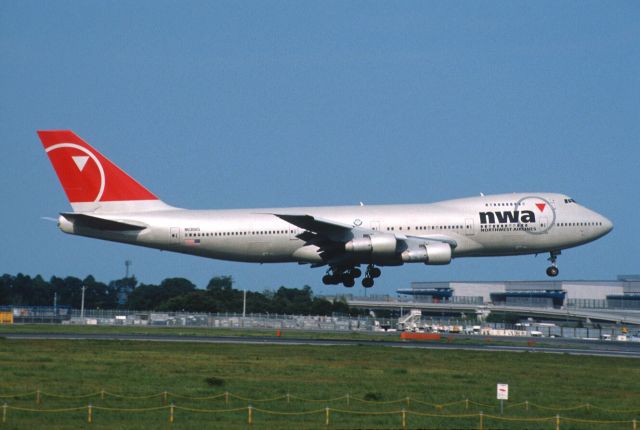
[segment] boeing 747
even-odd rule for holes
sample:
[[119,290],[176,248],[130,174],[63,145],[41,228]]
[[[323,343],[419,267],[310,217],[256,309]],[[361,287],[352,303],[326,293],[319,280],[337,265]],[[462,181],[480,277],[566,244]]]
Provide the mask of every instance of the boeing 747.
[[279,263],[292,262],[328,268],[322,279],[325,284],[341,284],[351,288],[362,275],[362,285],[368,289],[381,274],[380,267],[417,263],[429,265],[445,265],[459,257],[498,256],[549,253],[550,266],[545,270],[548,276],[558,276],[557,259],[562,250],[585,244],[606,235],[614,226],[607,218],[579,204],[567,195],[543,192],[485,195],[426,204],[275,208],[227,210],[190,210],[173,207],[165,203],[71,131],[38,131],[39,136],[72,207],[72,212],[61,212],[57,225],[65,233],[223,260],[260,263]]

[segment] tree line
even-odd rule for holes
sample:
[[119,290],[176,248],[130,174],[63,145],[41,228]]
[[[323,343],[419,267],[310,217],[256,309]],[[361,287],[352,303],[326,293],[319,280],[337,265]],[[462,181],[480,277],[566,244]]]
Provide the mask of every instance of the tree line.
[[[22,274],[15,275],[4,274],[0,279],[0,306],[53,306],[55,301],[58,306],[67,306],[78,309],[81,305],[83,286],[85,290],[84,306],[88,309],[119,309],[165,311],[210,312],[231,312],[240,313],[243,309],[243,291],[233,288],[233,280],[231,276],[218,276],[211,279],[205,289],[199,289],[190,281],[184,278],[166,278],[159,285],[138,283],[135,277],[131,277],[115,280],[108,283],[99,282],[91,275],[83,279],[72,277],[51,277],[48,281],[39,275],[32,277]],[[350,313],[349,308],[345,301],[330,301],[313,295],[311,287],[291,288],[282,286],[274,291],[268,290],[261,292],[246,291],[246,313],[265,313],[319,315],[346,314]]]

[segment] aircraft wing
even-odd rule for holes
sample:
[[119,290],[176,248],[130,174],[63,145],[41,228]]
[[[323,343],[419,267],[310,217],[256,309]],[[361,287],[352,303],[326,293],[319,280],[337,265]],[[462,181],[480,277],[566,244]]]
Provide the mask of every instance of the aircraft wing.
[[329,239],[338,242],[349,240],[352,231],[354,227],[349,225],[308,215],[282,214],[273,214],[276,216],[302,229],[312,232]]
[[[351,262],[356,255],[345,247],[352,243],[351,249],[359,246],[376,256],[382,261],[433,261],[428,264],[443,264],[451,260],[451,250],[457,246],[457,242],[450,236],[439,234],[424,236],[382,233],[378,231],[366,229],[308,215],[286,214],[273,214],[278,217],[304,230],[298,237],[310,245],[316,245],[319,249],[319,254],[326,264],[337,266]],[[388,247],[391,246],[391,255]]]
[[[363,229],[334,221],[320,218],[309,215],[281,214],[273,214],[276,216],[302,229],[314,233],[315,240],[322,238],[327,239],[333,242],[345,242],[351,239],[353,236],[354,229],[363,230]],[[396,234],[396,239],[401,242],[404,242],[406,247],[410,248],[413,243],[426,244],[435,242],[448,244],[455,249],[457,242],[449,236],[441,234],[427,236],[401,235]],[[374,235],[380,232],[371,231]],[[305,239],[304,232],[301,238]]]

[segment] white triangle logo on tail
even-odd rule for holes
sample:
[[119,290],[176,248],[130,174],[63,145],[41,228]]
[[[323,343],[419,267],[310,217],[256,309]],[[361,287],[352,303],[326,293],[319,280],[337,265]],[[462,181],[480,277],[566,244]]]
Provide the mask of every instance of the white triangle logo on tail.
[[80,171],[82,172],[89,158],[88,156],[72,156],[72,158],[74,162]]

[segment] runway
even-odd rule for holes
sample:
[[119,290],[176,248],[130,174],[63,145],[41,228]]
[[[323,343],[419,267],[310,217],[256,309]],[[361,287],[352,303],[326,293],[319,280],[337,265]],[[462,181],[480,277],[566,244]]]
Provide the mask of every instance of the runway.
[[[460,336],[452,336],[449,342],[369,340],[295,338],[297,334],[289,332],[286,337],[264,336],[215,336],[132,334],[100,334],[46,333],[41,333],[4,333],[0,337],[15,340],[104,340],[170,342],[225,344],[271,345],[310,345],[331,347],[336,346],[356,346],[361,345],[385,347],[442,350],[457,350],[548,353],[577,355],[640,358],[640,342],[622,342],[543,338],[532,338]],[[528,345],[510,345],[506,343],[520,343],[528,341]]]

